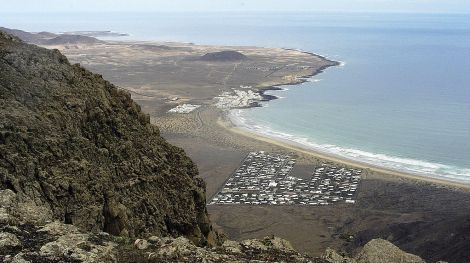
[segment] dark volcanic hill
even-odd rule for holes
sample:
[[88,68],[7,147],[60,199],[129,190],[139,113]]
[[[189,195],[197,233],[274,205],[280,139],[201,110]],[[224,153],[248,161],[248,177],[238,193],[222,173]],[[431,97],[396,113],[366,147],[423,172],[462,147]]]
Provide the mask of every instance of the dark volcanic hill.
[[24,31],[16,29],[12,29],[1,27],[0,26],[0,31],[2,31],[15,36],[28,43],[33,43],[38,44],[43,41],[47,38],[52,38],[57,36],[57,35],[50,33],[42,32],[37,34]]
[[60,35],[54,38],[46,40],[44,40],[41,44],[50,45],[72,44],[92,44],[99,43],[103,42],[93,37],[88,36],[76,35],[70,35],[66,34],[64,35]]
[[216,62],[221,61],[219,62],[230,61],[236,61],[245,60],[249,58],[247,57],[241,53],[236,51],[221,51],[219,52],[214,52],[208,53],[200,57],[199,60],[206,61],[211,61]]
[[54,218],[67,224],[73,224],[84,230],[102,230],[115,235],[133,236],[160,235],[186,236],[198,244],[204,244],[215,238],[205,208],[205,186],[194,164],[181,149],[167,143],[159,134],[158,128],[150,124],[149,117],[141,112],[140,107],[132,101],[130,95],[106,81],[99,75],[94,74],[77,65],[70,65],[66,57],[55,50],[50,50],[27,44],[18,39],[0,31],[0,190],[10,189],[17,195],[30,200],[51,210]]

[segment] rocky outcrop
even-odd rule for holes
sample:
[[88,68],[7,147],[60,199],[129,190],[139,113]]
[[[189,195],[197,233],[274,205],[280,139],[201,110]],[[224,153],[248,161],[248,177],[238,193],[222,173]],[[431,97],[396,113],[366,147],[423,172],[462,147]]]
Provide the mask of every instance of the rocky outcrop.
[[418,256],[405,252],[399,249],[399,248],[388,241],[381,239],[373,239],[367,243],[357,255],[353,258],[352,258],[338,254],[337,252],[331,249],[327,249],[322,257],[325,262],[332,263],[383,263],[387,262],[412,263],[426,263],[423,259]]
[[359,263],[374,262],[392,262],[421,263],[425,263],[425,261],[419,257],[408,253],[404,252],[397,247],[391,243],[385,240],[381,239],[373,239],[366,244],[361,251],[356,257],[356,261]]
[[[0,190],[10,190],[15,196],[5,195],[11,202],[0,210],[0,220],[10,222],[11,218],[5,215],[7,210],[23,214],[20,210],[30,210],[43,220],[58,220],[87,231],[104,231],[114,235],[133,236],[157,235],[164,236],[185,236],[197,244],[203,245],[216,239],[208,218],[205,206],[205,184],[197,175],[197,168],[182,150],[167,143],[159,134],[158,128],[150,124],[149,116],[142,113],[139,106],[131,100],[130,95],[96,75],[77,65],[70,65],[66,57],[55,50],[49,50],[24,43],[16,37],[0,32]],[[27,206],[13,208],[18,201],[25,202]]]
[[[133,238],[118,236],[114,236],[104,232],[83,232],[75,226],[54,220],[48,209],[32,204],[29,200],[20,198],[21,194],[16,194],[11,190],[0,190],[0,209],[4,218],[10,219],[0,224],[0,262],[24,263],[31,262],[85,262],[89,263],[108,262],[231,262],[303,262],[326,263],[399,263],[420,263],[425,262],[418,257],[402,251],[388,241],[377,239],[373,240],[366,244],[356,257],[352,258],[342,255],[331,249],[327,249],[322,257],[316,258],[304,255],[296,251],[288,241],[273,236],[262,239],[252,239],[239,242],[227,240],[218,246],[208,247],[196,246],[192,241],[185,237],[170,237],[152,236],[145,238]],[[21,207],[28,208],[21,211]],[[38,216],[43,212],[45,216]]]
[[288,241],[275,237],[267,237],[263,239],[251,239],[240,242],[232,241],[226,241],[220,246],[210,248],[206,247],[199,247],[185,237],[177,237],[177,238],[152,236],[147,239],[139,239],[135,240],[123,237],[116,237],[103,232],[94,234],[81,232],[74,226],[56,222],[52,222],[40,227],[34,227],[30,225],[8,226],[0,228],[0,249],[3,249],[0,258],[4,263],[46,262],[50,263],[63,262],[111,263],[118,262],[207,262],[291,262],[334,263],[417,263],[425,262],[418,257],[399,250],[386,240],[373,240],[354,258],[344,257],[333,250],[328,249],[322,257],[312,257],[296,252]]
[[[449,212],[444,209],[452,210],[449,205],[439,210],[437,214],[433,214],[431,219],[413,221],[382,224],[378,224],[372,227],[356,232],[354,236],[354,241],[349,243],[350,247],[344,249],[352,251],[351,247],[361,247],[374,238],[382,237],[392,242],[401,248],[419,255],[427,261],[432,262],[442,259],[445,259],[450,262],[470,262],[470,245],[468,232],[470,234],[470,215],[463,209],[462,214],[456,213],[451,217],[448,216]],[[451,197],[438,196],[433,198],[446,200]],[[429,189],[424,189],[418,188],[413,191],[419,191],[428,192]],[[466,207],[465,203],[460,207]],[[444,204],[446,201],[439,201]],[[452,211],[459,211],[457,209]]]
[[10,220],[7,224],[0,224],[0,262],[46,262],[50,263],[61,262],[85,262],[90,263],[113,262],[227,262],[250,262],[256,260],[260,262],[314,262],[312,258],[301,254],[295,251],[289,242],[275,237],[270,237],[259,240],[247,240],[242,242],[226,241],[221,246],[203,247],[196,246],[194,242],[187,238],[182,236],[176,238],[170,237],[151,236],[145,239],[141,238],[135,239],[128,237],[114,236],[104,232],[97,232],[93,233],[82,231],[75,226],[47,218],[38,218],[35,212],[44,211],[44,208],[31,209],[32,213],[19,214],[15,210],[24,205],[28,206],[29,201],[19,199],[20,194],[15,194],[12,190],[6,190],[0,190],[0,199],[7,201],[0,203],[1,209]]

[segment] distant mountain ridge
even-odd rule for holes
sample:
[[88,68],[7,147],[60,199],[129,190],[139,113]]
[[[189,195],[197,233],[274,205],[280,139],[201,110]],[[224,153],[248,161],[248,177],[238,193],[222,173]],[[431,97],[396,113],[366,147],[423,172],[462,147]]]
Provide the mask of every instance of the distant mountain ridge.
[[94,44],[102,42],[102,41],[90,36],[75,34],[56,34],[48,32],[43,32],[35,33],[27,32],[22,30],[0,27],[0,31],[6,32],[19,38],[25,42],[33,44],[42,45],[50,45],[73,44]]

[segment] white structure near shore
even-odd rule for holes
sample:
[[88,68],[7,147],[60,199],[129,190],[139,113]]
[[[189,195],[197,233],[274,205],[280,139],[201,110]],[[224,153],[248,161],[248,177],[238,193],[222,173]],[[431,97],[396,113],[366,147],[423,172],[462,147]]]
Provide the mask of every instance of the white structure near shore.
[[201,105],[183,104],[181,105],[179,105],[174,108],[171,109],[167,112],[172,113],[189,113],[200,107]]

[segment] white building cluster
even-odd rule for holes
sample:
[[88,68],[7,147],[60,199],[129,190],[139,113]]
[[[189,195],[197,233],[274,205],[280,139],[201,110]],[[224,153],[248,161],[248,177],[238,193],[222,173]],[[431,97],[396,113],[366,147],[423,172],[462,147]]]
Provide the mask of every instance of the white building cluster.
[[169,110],[168,111],[168,112],[173,113],[189,113],[200,107],[201,105],[183,104],[181,105],[179,105]]
[[261,205],[326,205],[338,202],[355,203],[355,196],[359,183],[362,170],[346,168],[338,167],[326,164],[322,164],[314,169],[313,173],[309,179],[303,179],[291,176],[290,174],[295,164],[295,159],[288,155],[276,154],[270,154],[262,152],[253,152],[248,155],[241,166],[227,181],[221,190],[211,200],[210,204],[238,204]]
[[243,108],[252,106],[253,104],[262,100],[262,96],[258,93],[254,92],[251,90],[233,90],[233,92],[224,92],[214,99],[216,100],[215,107],[222,109]]

